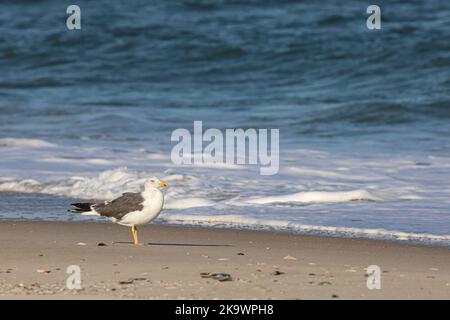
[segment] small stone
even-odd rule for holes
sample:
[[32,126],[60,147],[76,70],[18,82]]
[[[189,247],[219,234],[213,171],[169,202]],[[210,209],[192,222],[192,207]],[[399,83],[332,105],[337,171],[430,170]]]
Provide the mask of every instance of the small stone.
[[332,294],[331,298],[338,298],[340,297],[336,294]]
[[293,260],[291,261],[297,260],[297,258],[293,256],[288,255],[286,256],[282,259],[287,260]]
[[332,283],[328,281],[323,281],[321,282],[320,282],[317,284],[321,286],[326,285],[331,285]]
[[82,246],[86,246],[87,244],[83,242],[79,242],[78,244],[77,242],[77,245]]
[[43,274],[48,274],[52,272],[49,270],[42,269],[38,269],[37,272]]
[[286,273],[277,270],[273,272],[272,271],[271,275],[276,276],[285,274]]
[[97,244],[99,245],[97,246],[107,246],[105,243],[101,242]]
[[244,256],[245,254],[241,252],[238,252],[237,255]]
[[136,281],[143,281],[147,280],[147,278],[141,277],[136,277],[138,278],[133,278],[129,280]]
[[232,279],[231,275],[226,273],[217,273],[219,274],[214,274],[213,273],[212,278],[221,282],[227,281],[231,281]]
[[203,278],[211,278],[215,280],[217,280],[221,282],[227,281],[231,281],[232,279],[231,275],[226,273],[213,273],[203,272],[199,275]]

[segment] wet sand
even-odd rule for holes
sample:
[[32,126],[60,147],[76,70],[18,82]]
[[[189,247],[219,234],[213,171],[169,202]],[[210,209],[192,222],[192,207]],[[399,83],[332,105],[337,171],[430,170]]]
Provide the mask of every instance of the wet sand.
[[[129,228],[112,224],[64,222],[14,222],[2,221],[0,225],[0,299],[7,299],[192,299],[450,299],[450,249],[411,245],[364,239],[348,239],[220,229],[150,225],[139,228],[139,236],[143,246],[133,246]],[[381,289],[368,290],[366,268],[371,265],[378,265],[381,270]],[[66,272],[70,265],[79,266],[81,271],[81,289],[67,289],[66,282],[69,276]]]

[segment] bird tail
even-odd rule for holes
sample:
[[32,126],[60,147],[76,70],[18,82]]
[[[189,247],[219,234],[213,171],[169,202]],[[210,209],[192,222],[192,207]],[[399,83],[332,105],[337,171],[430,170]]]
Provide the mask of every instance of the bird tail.
[[75,207],[68,210],[69,212],[74,213],[79,213],[83,215],[87,215],[91,213],[93,214],[92,211],[91,206],[95,204],[93,203],[72,203],[71,206]]

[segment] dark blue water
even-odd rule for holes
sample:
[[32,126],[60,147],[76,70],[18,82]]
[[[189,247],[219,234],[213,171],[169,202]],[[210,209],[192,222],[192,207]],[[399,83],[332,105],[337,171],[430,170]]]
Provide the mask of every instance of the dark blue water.
[[7,137],[38,137],[46,140],[77,139],[81,136],[104,140],[152,140],[158,143],[155,132],[167,135],[176,127],[192,127],[192,120],[202,120],[210,127],[256,127],[283,128],[284,143],[305,144],[340,143],[355,139],[369,139],[402,148],[447,148],[450,128],[450,3],[446,1],[379,1],[382,17],[382,30],[367,30],[367,2],[357,1],[80,1],[82,14],[82,31],[69,31],[66,27],[66,4],[59,1],[2,1],[0,13],[0,135]]

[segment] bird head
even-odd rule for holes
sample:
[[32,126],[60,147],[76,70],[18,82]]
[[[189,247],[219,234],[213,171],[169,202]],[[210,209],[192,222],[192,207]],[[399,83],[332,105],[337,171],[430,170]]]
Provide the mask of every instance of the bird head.
[[165,187],[169,185],[167,182],[163,182],[159,180],[159,179],[155,177],[150,177],[145,183],[145,190],[153,189],[163,187]]

